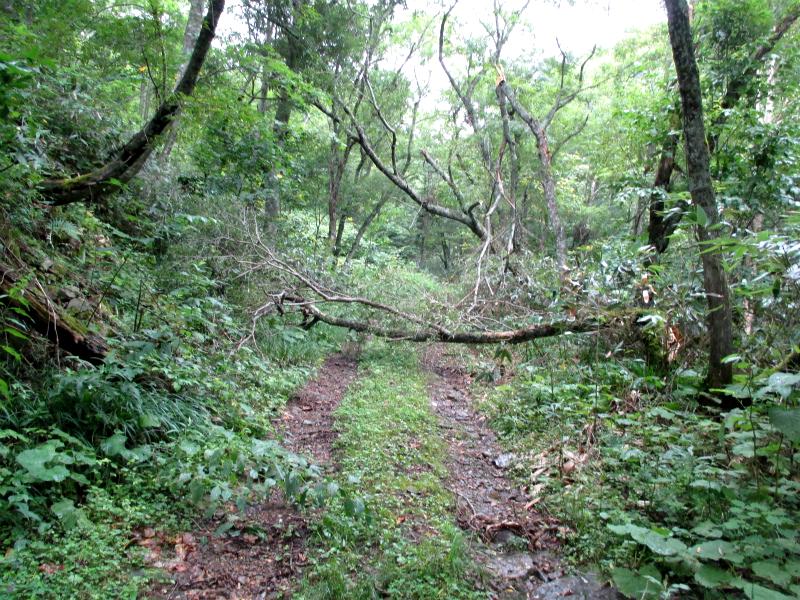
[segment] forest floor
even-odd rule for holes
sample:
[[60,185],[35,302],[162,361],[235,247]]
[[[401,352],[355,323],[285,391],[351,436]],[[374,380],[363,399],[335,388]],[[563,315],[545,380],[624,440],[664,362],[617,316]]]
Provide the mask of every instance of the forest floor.
[[[364,487],[372,490],[370,503],[381,503],[379,520],[398,530],[398,537],[386,532],[357,541],[348,548],[322,548],[312,532],[315,515],[294,510],[278,493],[268,502],[252,507],[242,516],[237,535],[214,535],[225,517],[201,523],[195,531],[165,539],[151,531],[140,541],[152,551],[153,563],[169,572],[168,581],[152,587],[149,594],[158,598],[206,599],[283,598],[297,592],[300,597],[362,597],[355,591],[338,594],[330,583],[313,585],[313,579],[325,578],[322,555],[334,557],[328,566],[374,580],[367,586],[393,597],[391,576],[381,575],[388,563],[399,563],[407,578],[431,579],[424,570],[415,575],[415,560],[428,560],[406,550],[394,552],[405,543],[422,547],[429,538],[447,537],[440,520],[454,522],[464,533],[464,553],[470,568],[450,574],[462,582],[449,584],[447,597],[488,597],[502,599],[617,598],[591,574],[568,574],[558,556],[558,520],[537,511],[527,492],[508,476],[506,457],[470,393],[471,376],[442,346],[431,346],[421,354],[420,363],[405,366],[415,371],[402,382],[403,366],[364,356],[361,366],[354,349],[328,357],[314,378],[295,395],[275,424],[286,448],[320,465],[327,475],[340,478],[360,469],[373,471]],[[351,413],[364,408],[359,400],[384,405],[385,431],[378,418],[372,431],[359,429],[377,419]],[[369,452],[372,437],[379,444],[386,436],[386,451]],[[423,586],[405,596],[428,597]],[[364,446],[348,453],[348,447],[358,446],[361,439]],[[396,422],[406,413],[408,422]],[[418,457],[407,460],[418,449]]]

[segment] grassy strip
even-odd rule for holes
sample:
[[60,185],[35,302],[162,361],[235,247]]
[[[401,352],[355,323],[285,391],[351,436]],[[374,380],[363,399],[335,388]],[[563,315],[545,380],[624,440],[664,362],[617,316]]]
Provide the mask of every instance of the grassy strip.
[[366,518],[352,519],[335,510],[329,511],[318,526],[312,569],[299,596],[306,599],[391,597],[396,598],[470,598],[485,597],[475,590],[474,572],[466,553],[464,537],[452,521],[453,498],[444,487],[446,447],[438,431],[436,417],[431,413],[425,376],[418,370],[418,355],[406,346],[374,343],[363,353],[361,378],[346,396],[337,412],[339,463],[344,478],[349,478],[351,487],[367,499]]

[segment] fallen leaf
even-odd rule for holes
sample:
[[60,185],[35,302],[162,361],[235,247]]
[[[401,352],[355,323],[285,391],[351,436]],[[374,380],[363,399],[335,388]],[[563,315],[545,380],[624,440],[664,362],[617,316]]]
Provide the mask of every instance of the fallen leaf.
[[60,564],[48,563],[43,563],[39,565],[39,571],[47,575],[52,575],[55,573],[64,569],[64,565]]

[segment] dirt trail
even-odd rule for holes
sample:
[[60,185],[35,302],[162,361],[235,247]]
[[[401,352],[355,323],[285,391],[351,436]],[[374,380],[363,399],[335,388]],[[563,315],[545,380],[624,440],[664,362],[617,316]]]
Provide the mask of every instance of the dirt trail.
[[474,407],[469,391],[471,378],[460,366],[447,358],[441,347],[433,346],[424,353],[423,364],[433,375],[430,385],[431,406],[439,418],[443,436],[447,441],[450,453],[448,486],[457,499],[457,521],[462,528],[476,533],[483,542],[475,545],[472,550],[474,559],[487,570],[492,597],[500,599],[527,599],[552,600],[559,598],[613,599],[618,597],[614,591],[604,586],[591,574],[567,575],[557,556],[558,543],[556,539],[558,523],[554,518],[537,512],[526,493],[504,475],[508,456],[503,454],[494,434]]
[[[177,599],[220,599],[239,600],[285,598],[297,584],[306,561],[305,549],[308,532],[308,520],[285,502],[281,494],[275,493],[268,501],[248,508],[239,527],[243,533],[237,537],[214,536],[215,529],[225,520],[223,515],[203,523],[193,532],[167,538],[153,531],[143,533],[141,544],[147,546],[154,559],[152,563],[167,570],[173,581],[150,589],[147,597]],[[283,436],[285,448],[331,470],[332,443],[335,439],[332,414],[357,374],[357,358],[355,350],[351,349],[328,358],[320,368],[315,379],[307,383],[290,401],[281,417],[275,422],[276,430]]]

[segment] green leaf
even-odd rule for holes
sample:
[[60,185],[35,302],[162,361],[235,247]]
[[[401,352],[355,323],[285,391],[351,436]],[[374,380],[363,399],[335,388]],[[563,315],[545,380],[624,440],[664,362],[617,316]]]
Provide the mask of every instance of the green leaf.
[[640,600],[658,599],[664,587],[659,583],[657,584],[653,579],[660,582],[661,578],[660,574],[656,568],[651,565],[647,565],[642,567],[638,572],[623,568],[613,569],[612,576],[615,585],[622,594],[629,598],[642,599]]
[[122,432],[118,432],[101,442],[101,448],[104,453],[109,456],[126,456],[128,452],[125,446],[127,439],[126,435]]
[[5,400],[10,400],[10,397],[9,388],[7,383],[4,379],[0,378],[0,394],[1,394],[7,399]]
[[800,409],[783,409],[774,407],[769,410],[769,417],[772,424],[776,429],[785,435],[787,439],[794,443],[800,442]]
[[8,354],[14,358],[15,360],[20,361],[22,357],[21,356],[15,349],[7,345],[1,345],[0,347]]
[[788,585],[791,581],[792,577],[792,573],[788,571],[785,567],[778,563],[773,561],[760,561],[752,564],[751,568],[755,575],[763,579],[768,580],[777,585],[782,586]]
[[710,560],[725,560],[735,564],[741,564],[743,560],[743,556],[737,550],[735,545],[726,541],[717,539],[706,542],[697,546],[692,547],[691,554],[696,558]]
[[706,227],[708,224],[708,216],[705,211],[701,206],[697,206],[695,211],[697,224],[701,227]]
[[752,600],[793,600],[793,598],[775,590],[744,580],[740,578],[736,578],[733,582],[734,586],[742,590],[746,597]]
[[57,451],[64,444],[58,440],[50,440],[35,448],[23,451],[18,454],[16,458],[17,462],[28,471],[28,474],[32,476],[36,481],[48,482],[60,482],[65,480],[69,476],[70,472],[63,464],[49,465],[47,464],[60,458],[61,454]]
[[694,578],[697,583],[707,588],[714,588],[725,587],[731,582],[732,578],[730,573],[712,565],[703,564],[694,574]]
[[139,423],[140,427],[145,428],[152,428],[159,427],[161,424],[159,417],[150,413],[142,413],[139,418]]
[[83,511],[75,507],[74,502],[70,499],[63,498],[58,502],[54,503],[51,507],[51,511],[58,517],[65,529],[69,530],[86,521]]
[[15,328],[11,327],[4,327],[3,331],[8,334],[19,339],[27,340],[29,337],[22,332]]
[[635,541],[646,546],[655,553],[664,556],[673,556],[686,551],[687,547],[684,543],[675,538],[666,537],[652,530],[631,524],[621,526],[617,525],[611,525],[607,528],[614,532],[623,535],[630,535]]
[[721,488],[719,483],[706,480],[694,480],[689,486],[695,489],[703,489],[720,490]]

